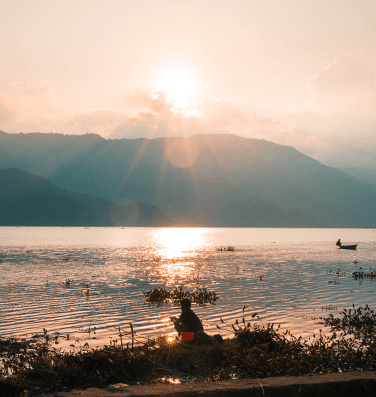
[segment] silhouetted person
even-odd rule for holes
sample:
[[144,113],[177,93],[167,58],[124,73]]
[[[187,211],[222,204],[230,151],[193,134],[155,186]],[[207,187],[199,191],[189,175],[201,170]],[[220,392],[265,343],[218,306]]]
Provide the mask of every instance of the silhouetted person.
[[185,298],[180,301],[182,313],[178,319],[175,317],[171,317],[171,319],[174,323],[175,329],[179,335],[183,332],[190,332],[195,333],[200,330],[203,331],[203,326],[200,319],[198,317],[191,309],[191,302],[189,298]]
[[339,238],[337,242],[336,241],[336,246],[341,246],[341,242]]

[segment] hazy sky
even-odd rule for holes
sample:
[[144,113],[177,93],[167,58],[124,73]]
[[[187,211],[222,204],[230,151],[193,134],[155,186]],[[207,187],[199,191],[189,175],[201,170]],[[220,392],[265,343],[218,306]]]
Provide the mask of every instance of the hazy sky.
[[241,1],[205,0],[134,0],[73,0],[56,1],[2,0],[0,7],[0,130],[8,132],[55,132],[71,134],[94,132],[108,138],[174,136],[184,136],[199,133],[232,133],[252,138],[261,138],[295,147],[304,153],[323,160],[342,157],[347,161],[352,153],[366,163],[376,151],[376,0],[370,0],[256,0]]

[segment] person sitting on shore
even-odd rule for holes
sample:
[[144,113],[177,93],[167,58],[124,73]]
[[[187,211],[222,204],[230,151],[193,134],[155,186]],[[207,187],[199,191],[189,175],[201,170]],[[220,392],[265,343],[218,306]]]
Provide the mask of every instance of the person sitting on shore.
[[189,298],[185,298],[180,301],[182,313],[179,318],[171,317],[171,319],[174,323],[175,329],[178,333],[179,337],[182,332],[190,332],[194,334],[193,339],[194,343],[205,344],[210,344],[216,342],[223,343],[223,339],[221,335],[218,334],[213,336],[210,336],[203,331],[203,326],[201,321],[197,315],[191,310],[191,302]]
[[336,246],[341,246],[341,242],[339,238],[337,242],[336,241]]
[[182,332],[191,332],[195,334],[199,330],[203,331],[203,326],[201,321],[197,315],[191,310],[191,302],[189,298],[185,298],[180,301],[181,307],[182,312],[179,318],[171,317],[171,319],[174,323],[175,330],[177,331],[179,336],[180,336]]

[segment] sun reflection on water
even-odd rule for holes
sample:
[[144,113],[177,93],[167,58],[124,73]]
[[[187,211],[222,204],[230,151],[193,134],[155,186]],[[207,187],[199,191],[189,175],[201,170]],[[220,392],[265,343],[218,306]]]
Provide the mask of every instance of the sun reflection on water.
[[160,266],[159,270],[167,279],[172,280],[177,277],[182,278],[188,278],[191,273],[195,271],[195,263],[193,262],[179,262],[177,263],[165,263]]
[[207,245],[207,234],[206,229],[184,228],[167,228],[155,230],[153,234],[154,245],[152,255],[159,258],[158,263],[159,263],[158,270],[159,274],[170,282],[173,282],[177,279],[188,278],[196,271],[196,264],[193,258]]
[[206,244],[206,229],[188,228],[166,228],[164,229],[157,229],[154,233],[154,237],[158,253],[163,259],[173,259],[184,258],[190,255],[194,254]]

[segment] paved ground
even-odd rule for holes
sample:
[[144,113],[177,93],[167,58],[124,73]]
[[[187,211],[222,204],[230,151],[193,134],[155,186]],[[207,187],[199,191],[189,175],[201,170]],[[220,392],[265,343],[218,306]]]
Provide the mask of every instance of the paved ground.
[[195,396],[216,397],[226,397],[243,396],[252,397],[256,396],[285,397],[369,397],[376,397],[376,372],[360,372],[342,373],[296,377],[280,377],[260,379],[234,380],[227,381],[186,383],[174,385],[170,384],[140,385],[130,386],[123,384],[114,384],[105,389],[91,388],[84,390],[77,390],[45,394],[45,397],[152,397],[191,397]]

